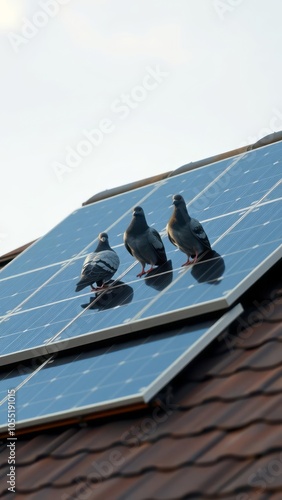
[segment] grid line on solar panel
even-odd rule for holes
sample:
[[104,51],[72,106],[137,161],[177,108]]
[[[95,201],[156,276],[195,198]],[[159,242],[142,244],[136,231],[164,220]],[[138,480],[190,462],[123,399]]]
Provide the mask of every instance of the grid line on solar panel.
[[[233,270],[235,264],[229,259],[237,252],[244,253],[240,247],[248,238],[241,238],[243,243],[237,243],[238,248],[234,251],[234,242],[230,238],[234,238],[235,230],[231,231],[230,227],[236,228],[239,216],[241,227],[245,226],[242,221],[247,220],[247,231],[255,235],[255,230],[251,227],[267,224],[265,234],[270,240],[267,248],[266,243],[261,243],[260,249],[264,252],[263,257],[270,255],[268,262],[274,262],[273,257],[275,250],[277,255],[280,250],[278,246],[280,240],[274,237],[274,216],[267,209],[273,207],[280,199],[276,192],[279,185],[276,180],[281,173],[277,164],[272,169],[270,163],[266,168],[265,164],[240,166],[240,161],[248,163],[247,155],[231,163],[237,164],[238,170],[230,179],[230,164],[224,169],[228,171],[228,178],[223,181],[222,172],[217,166],[216,175],[212,172],[210,182],[204,186],[205,195],[204,200],[199,200],[199,190],[194,190],[196,196],[189,201],[195,210],[195,197],[198,205],[200,201],[203,206],[198,208],[197,212],[202,214],[200,220],[207,222],[206,228],[212,244],[223,255],[226,266],[226,270],[221,284],[219,279],[217,299],[214,299],[213,287],[208,288],[202,284],[194,283],[193,279],[197,269],[204,268],[203,264],[194,266],[190,274],[184,270],[187,279],[186,290],[179,290],[186,298],[186,303],[181,299],[179,304],[177,299],[173,301],[175,313],[186,308],[188,315],[197,314],[205,308],[208,312],[211,307],[218,309],[228,306],[227,293],[231,297],[229,288],[238,285],[238,280],[245,279],[246,273],[251,271],[250,260],[254,260],[256,266],[262,260],[251,241],[247,244],[247,259],[240,258],[241,263],[246,262],[242,271],[237,271],[237,277]],[[85,294],[75,297],[64,288],[64,299],[55,301],[56,293],[60,299],[60,282],[55,277],[51,286],[47,285],[27,302],[29,308],[17,311],[9,317],[14,323],[4,325],[11,331],[12,328],[19,333],[12,335],[10,345],[7,335],[3,352],[14,352],[13,348],[23,351],[28,348],[44,346],[64,334],[65,342],[60,338],[60,346],[67,345],[69,338],[96,333],[95,338],[102,338],[97,332],[113,331],[120,332],[124,329],[126,333],[138,328],[137,321],[133,329],[127,326],[148,302],[151,313],[144,317],[152,326],[152,317],[159,321],[158,315],[163,313],[166,309],[171,310],[171,304],[167,303],[169,295],[169,283],[166,287],[166,301],[162,307],[156,297],[162,297],[160,291],[153,292],[151,287],[147,287],[147,293],[143,294],[144,284],[149,285],[153,280],[149,278],[145,280],[137,280],[129,270],[134,268],[136,262],[132,264],[122,244],[116,244],[121,237],[123,228],[115,222],[111,224],[116,228],[113,248],[119,248],[123,254],[121,276],[128,275],[127,285],[131,285],[134,289],[134,299],[129,307],[115,309],[114,316],[105,310],[94,318],[95,326],[89,314],[90,307],[85,309],[81,315],[74,314],[81,298],[89,295]],[[198,176],[203,180],[198,169],[181,175],[181,179],[174,177],[168,179],[155,187],[159,193],[158,204],[153,197],[148,196],[146,203],[150,217],[150,207],[155,216],[164,227],[168,217],[167,198],[171,199],[172,189],[175,193],[175,186],[184,186],[185,182],[191,184],[191,176],[193,172],[193,179]],[[33,325],[32,329],[28,326],[26,339],[20,338],[20,327],[15,322],[17,315],[21,315],[22,321],[30,310],[29,322]],[[184,274],[181,265],[181,253],[168,249],[168,256],[173,260],[173,272]],[[40,309],[44,310],[50,308],[50,317],[54,318],[51,322],[40,320],[31,314]],[[65,283],[69,283],[69,289],[73,290],[73,280],[76,276],[70,278],[68,274],[73,271],[68,265],[58,274],[63,277],[66,273]],[[228,207],[232,208],[235,198],[239,208],[227,214],[223,211],[228,201]],[[248,197],[249,204],[246,206],[244,194],[250,191],[251,184],[252,198]],[[221,181],[220,190],[216,189],[215,181],[220,175]],[[214,217],[204,218],[207,208]],[[74,258],[69,264],[79,264],[79,258]],[[261,221],[259,215],[249,216],[257,210],[262,214]],[[279,212],[280,204],[275,207],[275,217]],[[153,309],[154,301],[159,303],[159,308]],[[213,190],[212,194],[208,190],[212,184]],[[281,223],[281,218],[277,217],[277,224]],[[48,337],[45,332],[46,325],[48,329]],[[30,331],[34,338],[27,336]],[[197,302],[202,302],[202,310]],[[173,282],[177,284],[177,276]],[[58,308],[62,304],[62,311]],[[161,235],[165,231],[160,230]],[[258,208],[254,207],[255,202]],[[259,203],[264,198],[264,202]],[[238,238],[240,234],[237,230]],[[225,240],[229,242],[227,246]]]
[[[16,390],[17,410],[17,428],[37,423],[66,418],[113,407],[126,405],[136,402],[147,402],[193,359],[207,345],[235,319],[242,313],[243,307],[239,304],[219,318],[157,334],[148,334],[144,337],[121,344],[111,344],[91,351],[76,353],[63,358],[48,357],[40,366],[25,377],[16,368],[5,380],[0,382],[0,395],[7,393],[7,389],[12,387]],[[0,403],[0,430],[7,431],[7,410],[5,404],[9,397],[5,396]]]
[[[29,374],[25,376],[25,374],[23,373],[17,376],[18,382],[16,386],[13,386],[14,391],[16,392],[22,388],[25,384],[41,370],[52,360],[53,356],[49,355],[48,354],[48,358],[43,362],[35,369],[31,370]],[[7,394],[7,390],[11,388],[10,381],[7,385],[7,380],[6,378],[5,383],[4,391],[2,390],[0,391],[0,395],[6,394],[5,395],[0,402],[0,406],[1,406],[6,402],[7,402],[9,398],[9,394]],[[17,372],[21,372],[19,368],[16,368]],[[1,385],[3,381],[3,378],[0,382]]]
[[240,160],[245,157],[247,153],[243,153],[235,157],[234,161],[231,162],[230,165],[219,174],[209,183],[207,185],[204,189],[194,196],[192,200],[190,200],[187,204],[187,208],[188,208],[199,198],[205,194],[213,185],[218,183],[221,178],[225,175],[232,169],[233,169]]

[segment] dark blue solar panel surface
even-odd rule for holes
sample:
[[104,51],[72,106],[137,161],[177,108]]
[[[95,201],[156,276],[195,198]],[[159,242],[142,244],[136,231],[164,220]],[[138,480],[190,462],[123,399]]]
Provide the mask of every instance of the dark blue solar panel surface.
[[[178,318],[180,313],[184,317],[227,307],[270,266],[282,255],[282,187],[281,181],[282,143],[276,143],[270,146],[171,178],[79,209],[38,242],[16,259],[0,275],[1,303],[2,307],[1,330],[2,364],[12,356],[18,355],[14,360],[30,357],[46,351],[47,345],[60,343],[60,349],[101,338],[101,331],[105,338],[111,335],[129,332],[153,325],[155,320],[160,324]],[[140,204],[144,209],[148,223],[161,232],[168,257],[173,269],[163,274],[162,278],[150,277],[140,279],[136,277],[141,267],[126,250],[123,244],[123,234],[131,219],[132,208]],[[165,227],[172,212],[171,200],[174,193],[181,193],[187,202],[189,213],[201,221],[213,247],[219,256],[208,263],[200,262],[190,269],[181,267],[187,257],[169,242],[165,232]],[[93,250],[98,233],[105,230],[109,233],[110,243],[120,256],[121,264],[115,277],[125,284],[103,296],[89,309],[82,309],[82,305],[89,304],[93,297],[86,288],[77,295],[74,291],[85,255]],[[115,295],[110,307],[105,303]]]
[[32,370],[28,365],[19,365],[11,372],[7,372],[0,385],[0,430],[7,431],[7,390],[19,388],[16,393],[16,408],[17,428],[26,423],[30,425],[41,418],[45,421],[51,418],[66,418],[82,412],[97,411],[102,408],[137,402],[146,402],[154,395],[174,376],[242,312],[242,306],[238,305],[218,320],[213,320],[173,330],[168,333],[148,335],[137,339],[77,354],[65,356],[61,358],[51,357],[49,363],[47,357],[41,370],[39,365]]

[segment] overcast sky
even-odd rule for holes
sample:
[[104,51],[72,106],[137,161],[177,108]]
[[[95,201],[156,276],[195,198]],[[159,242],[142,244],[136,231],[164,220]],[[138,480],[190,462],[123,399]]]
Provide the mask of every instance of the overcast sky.
[[0,255],[42,235],[97,192],[174,169],[188,162],[198,160],[254,142],[266,134],[282,129],[281,57],[282,41],[282,0],[10,0],[0,0],[1,112],[0,130],[1,172],[0,198],[1,208],[0,239]]

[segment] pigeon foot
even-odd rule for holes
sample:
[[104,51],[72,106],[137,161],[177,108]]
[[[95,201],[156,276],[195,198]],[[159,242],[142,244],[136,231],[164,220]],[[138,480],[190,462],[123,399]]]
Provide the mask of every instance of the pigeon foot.
[[151,271],[155,270],[155,269],[152,265],[151,268],[146,271],[145,274],[149,274]]
[[105,289],[109,288],[109,285],[103,284],[105,285],[103,285],[100,287],[93,287],[91,284],[91,291],[95,292],[107,290]]
[[193,260],[191,261],[189,260],[189,256],[187,260],[184,264],[182,264],[182,267],[185,266],[191,265],[196,263],[198,260],[198,254],[196,251],[196,254]]
[[144,266],[139,274],[137,274],[137,277],[141,277],[145,274],[147,273],[144,268]]
[[180,266],[183,267],[191,265],[195,262],[194,261],[190,261],[189,258],[185,263]]

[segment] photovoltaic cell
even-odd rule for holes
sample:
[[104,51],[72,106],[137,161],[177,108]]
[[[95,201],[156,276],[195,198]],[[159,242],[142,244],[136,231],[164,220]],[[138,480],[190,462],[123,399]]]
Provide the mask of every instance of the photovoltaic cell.
[[[205,167],[200,168],[130,192],[84,207],[72,214],[52,231],[11,263],[0,275],[0,286],[3,293],[0,342],[3,346],[0,364],[19,360],[117,335],[132,333],[141,329],[174,320],[228,307],[271,266],[282,256],[282,193],[281,174],[282,146],[280,142],[269,146]],[[212,260],[199,263],[190,268],[180,267],[187,258],[169,242],[165,232],[165,227],[172,212],[172,194],[181,193],[187,201],[189,213],[202,222],[215,252]],[[123,234],[131,219],[132,208],[140,204],[144,209],[148,223],[161,232],[171,268],[167,266],[160,275],[140,279],[135,276],[140,270],[140,266],[126,250],[123,244]],[[110,244],[119,254],[121,265],[115,276],[119,281],[119,285],[93,301],[94,296],[86,289],[76,295],[74,291],[85,255],[94,249],[98,232],[104,230],[109,233]]]
[[[30,301],[34,292],[39,293],[39,288],[44,285],[49,278],[53,276],[56,271],[53,266],[47,268],[38,270],[16,276],[12,276],[9,278],[3,279],[1,283],[2,285],[1,290],[2,292],[0,298],[0,317],[12,311],[16,311],[18,305],[24,302],[28,297]],[[57,270],[61,268],[57,266]],[[13,293],[10,293],[12,289]]]
[[153,334],[137,339],[59,358],[52,356],[46,359],[42,365],[33,369],[21,364],[0,381],[0,431],[6,432],[7,428],[7,389],[16,389],[16,429],[54,420],[64,419],[139,402],[146,403],[158,392],[206,346],[242,312],[242,308],[239,304],[218,319],[179,328],[165,333]]

